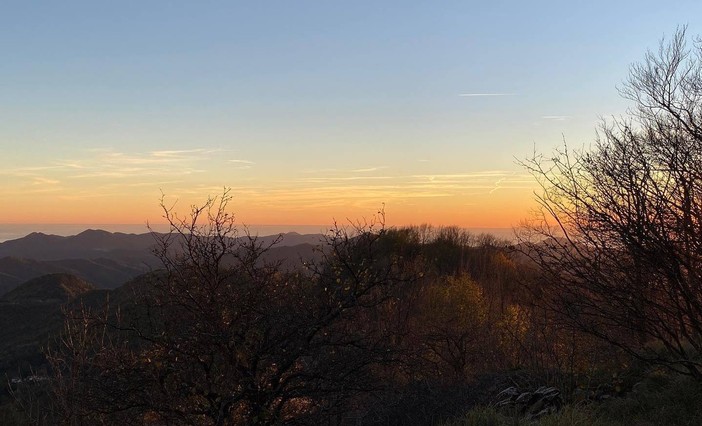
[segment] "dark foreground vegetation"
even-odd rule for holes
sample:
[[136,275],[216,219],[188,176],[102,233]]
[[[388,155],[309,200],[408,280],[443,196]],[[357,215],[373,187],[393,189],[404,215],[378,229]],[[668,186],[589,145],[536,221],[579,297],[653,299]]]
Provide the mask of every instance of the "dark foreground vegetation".
[[[585,341],[555,327],[543,312],[527,303],[531,296],[518,284],[532,269],[513,247],[488,236],[474,237],[455,228],[384,229],[381,219],[349,229],[335,229],[320,248],[320,258],[293,271],[262,260],[266,248],[253,239],[234,239],[233,218],[226,213],[227,194],[180,220],[166,211],[174,226],[174,232],[160,239],[159,253],[165,267],[111,292],[87,292],[82,281],[60,280],[66,298],[64,330],[46,350],[47,368],[33,378],[28,370],[23,381],[13,384],[15,407],[39,424],[268,424],[272,423],[331,424],[431,424],[460,415],[476,403],[489,403],[497,392],[517,381],[526,386],[542,381],[561,385],[574,380],[578,371],[611,362],[616,353],[584,350]],[[9,305],[31,297],[39,280],[33,280],[2,297]],[[59,306],[42,299],[43,306]]]
[[[382,221],[360,225],[353,230],[335,229],[320,248],[320,258],[293,271],[262,260],[266,247],[252,239],[234,239],[233,218],[226,213],[227,194],[180,220],[166,210],[175,232],[160,239],[159,252],[164,268],[128,284],[108,297],[82,297],[66,306],[65,330],[46,354],[52,378],[46,407],[34,410],[40,422],[63,421],[70,424],[232,424],[275,423],[414,422],[418,424],[442,419],[463,409],[471,395],[466,385],[478,374],[502,370],[518,364],[521,355],[517,345],[520,313],[511,303],[517,293],[515,264],[506,256],[507,247],[489,237],[474,238],[454,228],[383,229]],[[42,386],[27,382],[15,387],[18,391]],[[9,300],[24,290],[23,286],[6,295]]]
[[0,423],[91,425],[95,424],[214,425],[252,424],[515,425],[702,424],[702,164],[702,45],[687,50],[684,31],[635,66],[622,94],[635,101],[630,117],[603,124],[597,144],[586,150],[563,149],[552,156],[535,156],[524,163],[542,185],[540,215],[524,228],[517,243],[468,234],[456,228],[385,228],[382,211],[373,220],[332,229],[316,254],[293,269],[264,256],[270,246],[252,238],[238,238],[227,192],[182,217],[163,206],[172,233],[156,236],[161,267],[113,291],[91,291],[88,284],[61,278],[60,304],[33,298],[31,289],[45,284],[33,282],[3,296],[4,312],[45,309],[47,318],[63,313],[63,331],[43,333],[47,349],[32,365],[44,364],[41,371],[26,368],[10,382]]

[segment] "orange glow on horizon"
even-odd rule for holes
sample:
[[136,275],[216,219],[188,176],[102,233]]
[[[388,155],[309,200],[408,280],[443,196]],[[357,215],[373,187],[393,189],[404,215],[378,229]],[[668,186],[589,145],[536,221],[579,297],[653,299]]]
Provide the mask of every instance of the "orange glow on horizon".
[[[528,216],[528,212],[535,205],[531,189],[520,188],[497,191],[491,194],[480,194],[472,196],[443,196],[415,198],[397,196],[388,200],[377,197],[364,198],[362,193],[348,193],[348,202],[342,199],[327,203],[322,200],[305,200],[279,199],[247,196],[234,193],[228,209],[235,214],[237,221],[242,224],[261,225],[329,225],[336,221],[341,223],[372,218],[383,205],[388,226],[399,226],[425,223],[437,226],[452,225],[468,228],[503,228],[515,226]],[[158,204],[158,198],[148,194],[140,194],[132,196],[98,196],[72,199],[59,197],[19,197],[13,208],[0,212],[0,223],[29,224],[33,223],[58,224],[164,224],[163,213]],[[166,201],[181,216],[188,214],[190,205],[201,205],[207,197],[189,195],[183,196],[166,196]]]

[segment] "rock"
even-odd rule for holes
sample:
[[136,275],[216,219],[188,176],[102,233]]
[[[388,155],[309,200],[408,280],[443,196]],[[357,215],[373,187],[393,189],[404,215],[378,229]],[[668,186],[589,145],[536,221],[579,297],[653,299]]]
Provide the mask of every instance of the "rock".
[[536,419],[548,414],[554,413],[560,410],[563,404],[563,400],[560,391],[553,387],[540,387],[534,391],[521,392],[515,387],[510,387],[499,393],[496,398],[499,401],[494,405],[501,408],[510,408],[523,416],[529,420]]

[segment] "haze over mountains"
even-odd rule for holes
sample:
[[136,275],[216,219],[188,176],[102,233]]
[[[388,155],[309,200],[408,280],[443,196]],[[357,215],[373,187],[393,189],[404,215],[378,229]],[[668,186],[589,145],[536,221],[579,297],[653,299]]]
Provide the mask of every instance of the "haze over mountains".
[[[150,233],[138,234],[114,233],[101,230],[86,230],[76,235],[67,237],[34,232],[22,238],[0,243],[0,296],[28,280],[48,274],[62,273],[74,275],[99,288],[109,289],[118,287],[130,279],[154,269],[158,269],[160,262],[152,252],[156,242],[155,235]],[[280,237],[280,241],[269,251],[269,258],[273,260],[284,259],[298,259],[297,254],[308,256],[312,254],[314,246],[318,245],[323,236],[319,234],[300,234],[292,232],[283,234],[259,237],[258,241],[265,245],[271,244]]]
[[[159,223],[149,224],[150,230],[145,223],[123,224],[56,224],[34,223],[18,223],[12,224],[0,223],[0,243],[11,240],[23,238],[33,232],[66,237],[76,235],[88,229],[103,230],[113,233],[136,234],[143,234],[152,231],[163,233],[168,231],[168,225]],[[262,236],[283,234],[291,232],[296,232],[302,234],[317,234],[326,232],[330,225],[254,225],[242,224],[241,228],[245,227],[254,235]]]
[[[20,238],[0,243],[0,376],[7,374],[15,377],[21,367],[27,373],[29,366],[40,367],[46,365],[41,349],[62,330],[63,322],[62,307],[79,303],[95,307],[103,306],[107,299],[128,307],[138,289],[148,287],[151,273],[161,268],[161,262],[153,252],[158,237],[165,234],[134,234],[91,229],[72,236],[59,236],[35,232]],[[264,247],[273,244],[263,257],[263,261],[279,263],[282,268],[294,268],[309,260],[318,260],[322,257],[319,248],[325,236],[321,234],[303,234],[289,232],[287,233],[260,237],[256,240]]]
[[[106,299],[128,303],[133,296],[134,289],[148,284],[148,273],[160,269],[161,263],[153,252],[158,234],[132,234],[91,229],[72,236],[59,236],[35,232],[20,238],[0,243],[0,376],[16,374],[21,365],[44,366],[44,360],[41,350],[51,338],[59,333],[63,323],[61,310],[64,305],[78,302],[100,307]],[[290,233],[264,236],[257,239],[264,247],[276,242],[266,254],[266,261],[279,261],[292,267],[300,265],[302,259],[311,259],[319,253],[314,249],[322,242],[323,235]]]

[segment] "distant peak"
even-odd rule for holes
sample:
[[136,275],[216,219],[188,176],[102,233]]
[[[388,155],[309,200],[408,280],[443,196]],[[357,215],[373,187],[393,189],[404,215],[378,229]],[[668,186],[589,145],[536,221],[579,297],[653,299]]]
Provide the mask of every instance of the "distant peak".
[[8,240],[9,242],[27,240],[31,240],[29,241],[36,240],[55,239],[59,239],[66,238],[56,235],[52,234],[48,234],[41,232],[32,232],[24,237],[22,237],[12,240]]
[[86,229],[86,230],[76,235],[105,235],[112,234],[109,232],[104,230],[98,229]]
[[86,242],[100,242],[112,236],[112,233],[104,230],[94,229],[88,229],[74,236],[78,240]]
[[40,232],[32,232],[25,237],[27,238],[31,238],[46,237],[50,235]]

